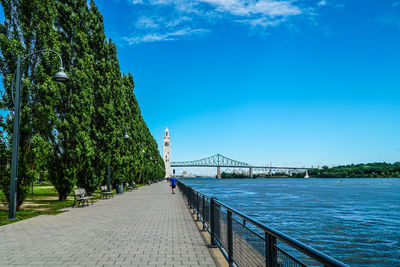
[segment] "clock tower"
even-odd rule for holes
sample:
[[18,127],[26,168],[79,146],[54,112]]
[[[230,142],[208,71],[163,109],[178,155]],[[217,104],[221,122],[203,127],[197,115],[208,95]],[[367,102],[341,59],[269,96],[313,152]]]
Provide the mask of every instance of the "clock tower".
[[171,171],[170,152],[171,148],[170,141],[170,137],[168,128],[166,128],[165,133],[163,140],[163,158],[165,165],[166,178],[170,178],[171,176]]

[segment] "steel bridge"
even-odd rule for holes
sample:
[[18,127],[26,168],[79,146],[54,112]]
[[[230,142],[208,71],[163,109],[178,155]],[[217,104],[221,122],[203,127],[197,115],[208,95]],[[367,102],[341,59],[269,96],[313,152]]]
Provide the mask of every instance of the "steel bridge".
[[306,176],[308,176],[308,168],[302,167],[288,167],[266,166],[253,166],[246,163],[231,159],[220,154],[201,159],[192,161],[180,162],[171,162],[171,167],[217,167],[217,178],[221,179],[221,167],[226,168],[249,168],[249,177],[253,177],[253,173],[255,170],[260,171],[269,171],[271,175],[273,170],[276,171],[287,171],[291,172],[302,171],[306,171]]

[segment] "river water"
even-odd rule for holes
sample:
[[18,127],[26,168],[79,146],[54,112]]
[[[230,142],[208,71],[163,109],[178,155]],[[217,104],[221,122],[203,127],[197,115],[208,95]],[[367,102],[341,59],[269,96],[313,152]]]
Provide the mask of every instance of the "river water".
[[369,178],[365,179],[333,179],[321,178],[299,179],[209,179],[198,178],[194,179],[182,179],[183,182],[210,196],[215,196],[220,201],[294,238],[351,266],[400,266],[400,179]]

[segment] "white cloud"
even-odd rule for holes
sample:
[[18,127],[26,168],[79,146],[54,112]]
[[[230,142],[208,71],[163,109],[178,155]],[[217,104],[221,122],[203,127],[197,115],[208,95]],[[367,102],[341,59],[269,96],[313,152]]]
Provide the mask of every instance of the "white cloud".
[[301,9],[297,6],[294,5],[292,1],[261,0],[257,1],[241,0],[199,0],[198,2],[208,3],[216,9],[216,11],[223,13],[229,13],[233,15],[240,16],[246,16],[257,15],[273,17],[280,16],[290,16],[297,15],[301,14]]
[[153,42],[165,40],[174,40],[193,35],[197,31],[191,29],[200,29],[205,30],[220,22],[229,23],[243,24],[253,28],[260,28],[261,35],[265,35],[266,28],[271,27],[276,27],[295,18],[306,18],[311,19],[316,16],[314,11],[320,7],[327,5],[327,0],[315,0],[313,3],[309,1],[287,0],[176,0],[127,0],[133,5],[137,5],[139,15],[138,19],[134,22],[135,32],[140,37],[129,37],[123,38],[130,44],[135,44],[141,42]]
[[376,21],[378,21],[380,23],[397,27],[400,27],[400,17],[398,14],[392,13],[387,13],[377,18]]
[[295,4],[293,0],[199,0],[195,1],[185,0],[134,0],[132,4],[144,4],[155,7],[158,6],[172,6],[178,11],[190,13],[202,13],[204,9],[213,10],[217,12],[239,16],[259,15],[270,16],[289,16],[301,14],[301,8]]
[[124,37],[123,39],[128,42],[129,46],[134,44],[150,42],[165,41],[170,41],[178,39],[179,37],[186,36],[190,36],[207,33],[209,31],[205,29],[198,29],[184,28],[186,29],[181,29],[173,32],[163,33],[152,33],[145,35],[141,36],[129,37]]
[[184,23],[192,21],[193,20],[189,17],[185,16],[181,17],[174,18],[166,21],[165,22],[165,26],[168,27],[168,28],[177,26]]
[[153,19],[148,17],[142,16],[136,22],[135,26],[140,29],[154,29],[159,27],[158,23]]
[[400,1],[398,0],[397,0],[392,3],[392,7],[394,7],[389,12],[382,14],[375,19],[374,21],[379,23],[397,27],[400,27],[400,12],[399,14]]
[[244,23],[248,24],[254,27],[261,26],[261,27],[276,26],[285,21],[285,18],[271,20],[267,18],[256,18],[254,19],[237,20],[234,22]]

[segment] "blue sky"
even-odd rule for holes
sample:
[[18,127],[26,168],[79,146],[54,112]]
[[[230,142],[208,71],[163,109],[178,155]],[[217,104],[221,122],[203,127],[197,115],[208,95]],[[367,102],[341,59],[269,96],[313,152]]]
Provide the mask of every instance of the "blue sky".
[[394,162],[400,159],[400,64],[400,0],[300,0],[296,1],[270,0],[97,0],[97,4],[104,17],[106,33],[118,45],[118,55],[123,73],[132,72],[136,83],[135,92],[149,128],[161,147],[164,128],[169,127],[172,139],[172,161],[194,160],[218,153],[253,164],[267,164],[291,166],[332,165],[366,162]]

